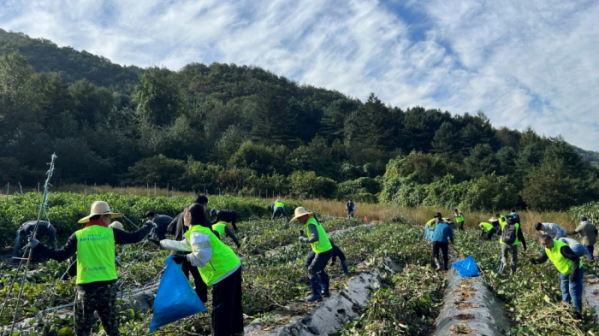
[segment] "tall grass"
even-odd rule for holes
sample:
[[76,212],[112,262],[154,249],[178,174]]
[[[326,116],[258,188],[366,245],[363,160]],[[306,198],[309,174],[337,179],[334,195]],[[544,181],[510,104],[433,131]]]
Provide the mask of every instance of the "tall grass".
[[[443,216],[453,218],[451,210],[441,207],[429,207],[425,206],[415,207],[405,207],[386,204],[356,203],[357,208],[354,215],[361,218],[365,217],[369,220],[381,221],[396,216],[403,216],[415,225],[422,225],[432,218],[436,212],[441,212]],[[154,196],[155,192],[157,196],[190,196],[194,193],[169,190],[160,187],[155,190],[153,186],[121,187],[113,187],[108,185],[96,186],[94,191],[94,186],[75,184],[57,187],[51,191],[68,192],[91,195],[95,192],[99,194],[106,193],[112,193],[124,195]],[[537,222],[549,222],[556,223],[568,231],[572,231],[576,228],[577,224],[567,212],[546,212],[524,211],[520,213],[522,232],[535,236],[539,233],[533,228]],[[321,199],[310,199],[301,201],[303,207],[308,210],[331,216],[346,217],[345,201],[341,201]],[[509,211],[504,210],[493,213],[484,211],[470,211],[462,210],[465,218],[465,229],[470,230],[478,230],[477,222],[486,222],[497,213],[508,215]],[[280,198],[284,201],[290,198]],[[241,197],[247,199],[253,197]]]

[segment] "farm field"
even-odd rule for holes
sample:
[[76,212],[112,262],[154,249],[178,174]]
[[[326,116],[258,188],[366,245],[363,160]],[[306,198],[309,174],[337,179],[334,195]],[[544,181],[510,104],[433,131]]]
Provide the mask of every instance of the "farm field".
[[[436,327],[436,319],[442,306],[447,281],[444,274],[433,271],[430,244],[424,241],[422,224],[414,216],[428,217],[433,208],[404,209],[378,204],[377,209],[387,206],[394,215],[367,225],[363,218],[349,220],[326,215],[326,207],[335,204],[320,200],[319,218],[334,242],[344,250],[353,276],[374,270],[379,274],[378,285],[371,289],[371,295],[359,318],[349,322],[337,333],[345,335],[432,335]],[[284,326],[295,318],[309,315],[319,304],[304,304],[303,299],[309,295],[310,289],[304,262],[309,250],[309,245],[297,243],[297,231],[302,228],[296,223],[287,224],[282,220],[272,222],[267,218],[269,201],[222,196],[210,198],[209,208],[234,208],[245,218],[239,224],[240,249],[236,249],[231,239],[224,239],[243,260],[243,306],[246,324],[259,321],[265,331]],[[520,260],[520,267],[514,279],[496,273],[500,262],[498,242],[482,242],[478,232],[456,233],[456,246],[462,257],[472,255],[482,269],[484,282],[493,293],[506,304],[504,311],[511,323],[511,329],[504,332],[509,335],[590,335],[599,328],[593,317],[594,312],[585,306],[582,322],[575,323],[568,315],[568,308],[560,304],[559,277],[552,264],[533,265],[526,259],[540,250],[535,236],[526,236],[529,247]],[[68,262],[49,261],[35,266],[36,270],[25,283],[19,316],[20,335],[71,335],[73,323],[69,305],[74,298],[75,278],[60,280],[68,267]],[[146,335],[152,316],[151,310],[140,310],[129,298],[143,289],[154,290],[162,274],[168,253],[147,242],[117,248],[121,264],[118,284],[122,294],[119,304],[119,316],[122,335]],[[156,198],[131,195],[104,194],[98,196],[126,215],[135,224],[143,223],[143,212],[152,209],[173,215],[192,200],[190,196],[160,197]],[[48,202],[48,217],[58,229],[61,241],[78,228],[77,219],[85,216],[94,197],[68,193],[52,193]],[[35,218],[38,195],[31,193],[0,202],[4,245],[8,247],[22,218]],[[210,303],[208,311],[161,328],[157,333],[163,335],[204,335],[210,333]],[[19,282],[10,287],[16,269],[6,264],[1,264],[2,282],[0,290],[0,302],[8,302],[0,318],[3,328],[11,325]],[[343,276],[340,265],[328,266],[332,291],[343,291],[350,279]],[[585,275],[590,276],[599,273],[597,265],[585,261]],[[401,266],[401,270],[390,272],[384,263],[390,260]],[[301,202],[308,209],[317,208],[318,199]],[[286,201],[289,211],[300,205],[299,201]],[[128,230],[134,230],[132,223],[122,220]],[[62,309],[47,310],[59,306],[68,306]],[[103,335],[99,322],[96,331]]]

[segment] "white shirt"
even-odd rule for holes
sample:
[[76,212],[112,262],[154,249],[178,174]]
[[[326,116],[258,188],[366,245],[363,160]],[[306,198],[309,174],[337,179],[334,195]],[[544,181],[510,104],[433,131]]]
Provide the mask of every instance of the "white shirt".
[[554,223],[542,223],[544,227],[544,230],[540,231],[544,234],[547,234],[552,237],[552,239],[556,240],[562,237],[566,237],[567,236],[567,232],[562,228],[558,225]]

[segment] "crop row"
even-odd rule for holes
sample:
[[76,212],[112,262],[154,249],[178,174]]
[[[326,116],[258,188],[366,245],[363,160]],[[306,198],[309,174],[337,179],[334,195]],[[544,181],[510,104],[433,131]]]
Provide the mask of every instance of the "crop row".
[[[486,284],[499,298],[505,302],[505,309],[509,318],[514,322],[514,326],[509,335],[580,335],[599,330],[599,325],[594,322],[593,311],[585,306],[580,321],[575,320],[574,309],[561,302],[560,280],[556,269],[550,261],[540,265],[533,264],[528,260],[532,257],[537,257],[541,247],[536,238],[526,236],[528,250],[524,252],[520,246],[518,268],[514,276],[498,274],[499,266],[500,247],[498,241],[488,242],[479,240],[477,234],[467,232],[456,236],[456,245],[459,251],[465,256],[472,255],[483,271],[483,277]],[[598,272],[596,264],[587,262],[583,259],[585,275]]]
[[[88,214],[92,202],[99,200],[107,201],[113,208],[123,213],[134,223],[139,224],[145,221],[144,215],[146,211],[156,211],[172,216],[178,215],[184,207],[192,202],[192,197],[144,197],[133,195],[103,194],[95,196],[87,196],[69,193],[49,193],[47,215],[57,230],[59,240],[63,242],[75,231],[81,228],[77,221]],[[24,195],[12,197],[7,200],[0,200],[0,250],[14,243],[15,232],[24,221],[37,219],[41,195],[36,193],[28,193]],[[207,207],[221,209],[234,209],[240,213],[242,219],[270,217],[270,201],[258,199],[246,199],[228,196],[211,196]],[[287,201],[285,206],[290,214],[299,205],[299,201]],[[129,231],[135,228],[126,221],[122,222]]]

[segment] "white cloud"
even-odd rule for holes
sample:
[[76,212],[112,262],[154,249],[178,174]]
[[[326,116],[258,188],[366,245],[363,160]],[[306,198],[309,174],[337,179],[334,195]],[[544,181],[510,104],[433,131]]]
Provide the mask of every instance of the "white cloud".
[[[175,70],[191,62],[216,62],[257,65],[303,83],[335,89],[362,99],[375,91],[383,101],[405,108],[416,105],[447,110],[457,113],[485,111],[495,125],[522,129],[531,124],[539,133],[554,136],[561,134],[572,143],[585,148],[599,150],[599,143],[592,138],[598,133],[599,88],[599,30],[594,23],[599,15],[599,3],[592,1],[559,1],[555,0],[501,1],[440,0],[400,2],[401,7],[370,0],[338,1],[300,0],[275,0],[263,2],[225,0],[133,1],[91,1],[6,1],[0,14],[0,27],[55,41],[58,45],[68,45],[102,55],[118,63],[143,66],[162,65]],[[421,22],[409,22],[409,10],[426,19]],[[423,29],[424,40],[414,40],[413,29]],[[394,6],[408,12],[395,12]]]

